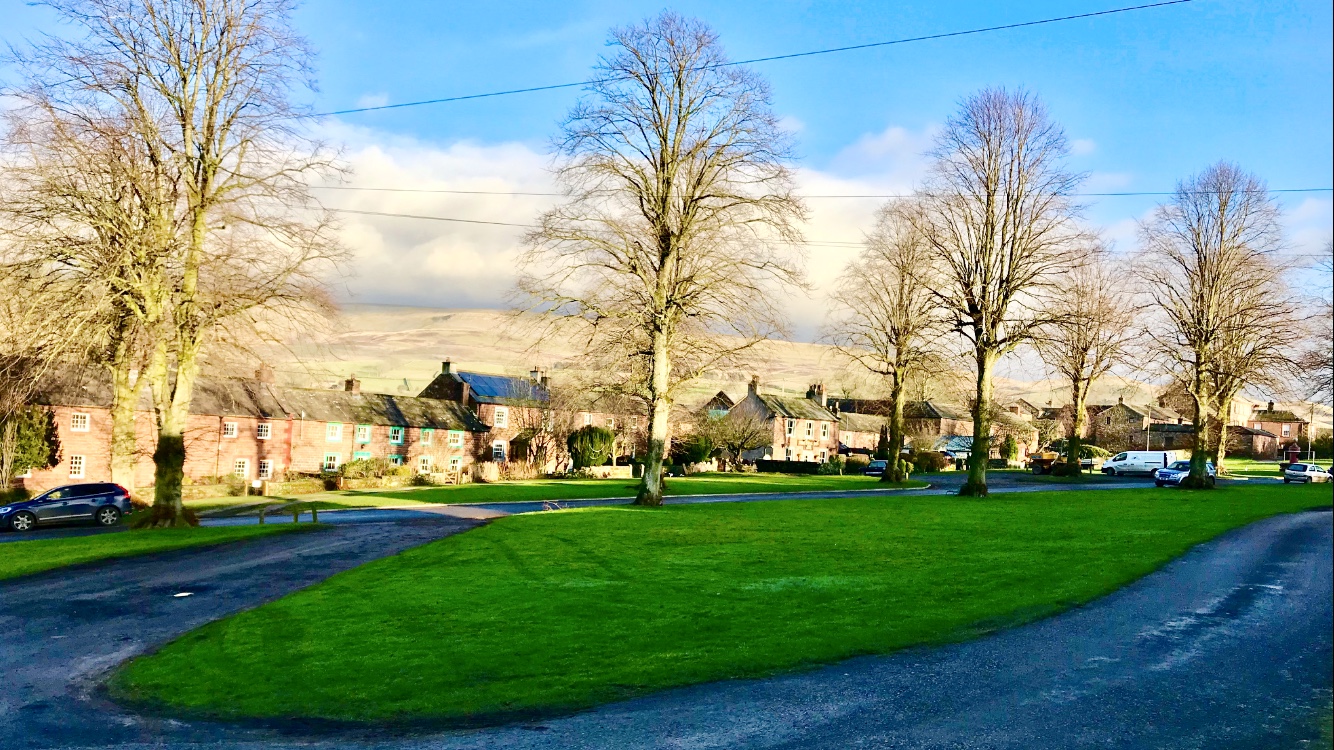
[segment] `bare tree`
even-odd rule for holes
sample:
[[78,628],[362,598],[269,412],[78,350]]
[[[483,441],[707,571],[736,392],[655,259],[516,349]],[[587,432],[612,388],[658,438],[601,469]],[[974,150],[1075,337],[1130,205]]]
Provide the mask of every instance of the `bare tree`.
[[1053,321],[1033,343],[1046,365],[1069,384],[1071,391],[1070,429],[1066,442],[1066,471],[1077,475],[1081,470],[1081,445],[1087,434],[1087,398],[1096,381],[1124,362],[1137,333],[1134,324],[1135,309],[1131,292],[1120,269],[1114,267],[1099,248],[1090,248],[1086,253],[1086,261],[1072,270],[1055,291],[1050,302],[1055,314]]
[[999,358],[1029,340],[1048,320],[1043,299],[1058,274],[1073,265],[1068,250],[1077,236],[1069,195],[1081,179],[1063,166],[1068,147],[1062,129],[1051,121],[1044,105],[1032,94],[989,88],[966,99],[959,114],[950,119],[935,143],[933,166],[921,199],[925,211],[912,213],[934,257],[933,277],[923,280],[937,298],[955,330],[969,342],[976,371],[975,392],[971,405],[974,429],[969,475],[959,494],[985,496],[987,459],[989,455],[994,369]]
[[278,310],[323,306],[319,276],[339,256],[324,214],[317,211],[306,187],[309,178],[333,167],[322,145],[302,135],[289,96],[293,86],[308,79],[308,49],[290,29],[291,0],[52,0],[47,3],[80,36],[48,38],[17,58],[29,82],[17,92],[21,98],[86,121],[109,118],[122,122],[143,162],[152,167],[150,183],[170,192],[150,246],[154,273],[139,279],[130,292],[150,344],[146,373],[157,419],[155,503],[146,523],[176,526],[189,521],[181,502],[186,424],[193,391],[206,348],[230,328],[264,329]]
[[[1331,296],[1331,290],[1327,287],[1322,290],[1322,297],[1312,300],[1310,342],[1299,357],[1298,363],[1305,392],[1304,397],[1313,401],[1328,404],[1334,404],[1334,300]],[[1334,273],[1334,243],[1327,241],[1315,268],[1323,273],[1327,281]]]
[[945,330],[937,299],[921,281],[929,277],[934,257],[919,230],[921,223],[908,214],[922,209],[917,202],[899,201],[883,206],[861,257],[848,265],[831,297],[832,308],[826,336],[843,357],[888,381],[890,400],[888,438],[892,466],[881,479],[898,483],[908,478],[900,457],[905,440],[904,413],[908,382],[941,360],[931,349],[931,340]]
[[793,223],[804,218],[804,206],[794,194],[786,138],[771,110],[767,85],[747,69],[729,63],[715,33],[700,22],[665,13],[642,24],[612,31],[612,52],[601,60],[589,96],[572,111],[557,145],[562,162],[556,174],[569,199],[541,217],[540,228],[530,234],[518,287],[528,306],[585,326],[587,348],[610,359],[603,372],[622,374],[621,389],[645,401],[649,418],[647,455],[637,503],[656,506],[662,502],[661,466],[669,445],[671,408],[681,385],[782,329],[783,314],[773,295],[774,287],[801,282],[792,243],[800,238]]
[[773,441],[773,425],[752,411],[735,409],[722,416],[707,419],[706,425],[713,442],[724,451],[733,471],[741,471],[744,453],[771,445]]
[[1284,337],[1284,332],[1270,329],[1264,322],[1264,313],[1287,303],[1281,295],[1275,296],[1281,234],[1278,209],[1262,180],[1232,164],[1223,161],[1179,183],[1172,199],[1157,208],[1151,219],[1141,226],[1142,252],[1136,266],[1163,323],[1152,338],[1157,364],[1188,390],[1194,410],[1191,473],[1182,486],[1209,487],[1206,466],[1216,440],[1212,433],[1224,431],[1223,400],[1231,386],[1239,387],[1244,378],[1230,380],[1246,349],[1239,342],[1257,343],[1264,336]]

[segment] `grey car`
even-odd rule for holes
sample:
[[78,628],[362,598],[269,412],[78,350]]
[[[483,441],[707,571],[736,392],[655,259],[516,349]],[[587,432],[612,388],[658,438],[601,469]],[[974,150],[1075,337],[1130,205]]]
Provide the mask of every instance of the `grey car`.
[[[1190,473],[1190,460],[1178,460],[1164,468],[1155,470],[1153,475],[1157,487],[1171,486],[1179,486],[1181,482]],[[1212,486],[1216,480],[1215,468],[1211,461],[1206,463],[1207,482]]]
[[91,521],[101,526],[113,526],[133,510],[129,493],[125,488],[113,483],[86,483],[57,487],[30,499],[9,503],[0,508],[0,528],[21,532],[30,531],[40,525]]

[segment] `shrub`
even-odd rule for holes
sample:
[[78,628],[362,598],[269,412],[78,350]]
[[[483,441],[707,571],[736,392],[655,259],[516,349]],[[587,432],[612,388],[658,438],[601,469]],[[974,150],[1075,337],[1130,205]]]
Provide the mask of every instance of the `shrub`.
[[816,473],[820,475],[841,475],[844,473],[846,464],[845,460],[841,455],[836,455],[829,458],[829,460],[819,465]]
[[938,452],[931,451],[912,453],[909,459],[916,473],[927,473],[943,471],[948,464],[946,458]]
[[891,450],[888,437],[888,432],[887,427],[882,426],[875,450],[874,455],[875,459],[880,460],[888,460]]
[[672,457],[675,462],[685,464],[696,464],[708,461],[715,454],[716,446],[713,440],[706,434],[694,433],[673,444]]
[[593,425],[587,425],[571,433],[567,441],[574,469],[604,465],[614,449],[615,435],[611,430]]
[[340,468],[341,476],[348,478],[381,478],[389,476],[401,476],[407,473],[407,467],[396,466],[386,458],[371,458],[369,459],[355,459],[343,464]]
[[1330,459],[1334,454],[1334,434],[1330,431],[1320,431],[1311,444],[1317,458],[1324,459]]
[[1012,435],[1007,434],[1004,438],[1002,446],[1002,457],[1009,461],[1016,461],[1019,457],[1019,450],[1016,438]]
[[542,476],[541,467],[531,462],[524,462],[512,461],[501,464],[499,468],[499,476],[501,480],[509,481],[533,479],[538,478]]
[[845,473],[855,473],[859,474],[869,465],[870,459],[866,456],[854,454],[850,455],[845,458]]

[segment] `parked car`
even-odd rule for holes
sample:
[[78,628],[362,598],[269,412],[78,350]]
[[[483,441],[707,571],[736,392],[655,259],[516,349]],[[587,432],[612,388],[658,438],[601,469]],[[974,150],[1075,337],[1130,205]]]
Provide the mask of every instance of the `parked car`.
[[1135,473],[1142,473],[1151,474],[1160,468],[1164,468],[1180,458],[1177,451],[1128,451],[1117,454],[1103,463],[1102,468],[1103,473],[1114,476]]
[[[1179,486],[1181,482],[1190,472],[1190,460],[1178,460],[1166,467],[1153,472],[1156,487],[1168,486]],[[1212,486],[1216,480],[1215,466],[1211,462],[1206,462],[1206,468],[1208,483]]]
[[1332,477],[1327,470],[1314,464],[1304,463],[1295,463],[1288,466],[1283,473],[1283,479],[1284,483],[1298,482],[1307,483],[1330,482]]
[[863,474],[867,476],[883,476],[887,468],[888,461],[884,460],[871,460],[863,471]]
[[113,526],[133,510],[128,491],[119,485],[110,483],[87,483],[57,487],[30,499],[12,503],[0,507],[0,528],[21,532],[30,531],[39,525],[84,521],[91,521],[101,526]]

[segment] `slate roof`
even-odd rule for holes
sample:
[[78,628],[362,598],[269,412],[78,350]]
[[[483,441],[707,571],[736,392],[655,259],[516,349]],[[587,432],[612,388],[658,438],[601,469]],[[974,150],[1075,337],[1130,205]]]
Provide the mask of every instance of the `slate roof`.
[[1272,422],[1283,423],[1304,423],[1308,422],[1292,412],[1287,410],[1257,410],[1252,413],[1252,415],[1248,421]]
[[1266,437],[1277,438],[1278,436],[1266,430],[1247,427],[1240,425],[1228,425],[1228,432],[1235,435],[1250,436],[1254,435]]
[[[196,383],[191,402],[191,414],[217,416],[244,416],[269,419],[301,418],[320,421],[389,426],[406,426],[483,432],[490,429],[460,403],[437,399],[330,390],[290,388],[246,378],[202,378]],[[109,408],[111,403],[110,385],[105,376],[73,375],[60,379],[54,379],[39,391],[35,401],[47,405],[80,406]],[[139,411],[152,409],[146,386],[137,405]]]
[[1192,424],[1188,423],[1181,424],[1163,423],[1153,423],[1149,425],[1149,432],[1171,433],[1192,433],[1194,429]]
[[966,410],[957,407],[927,400],[929,401],[910,401],[905,404],[904,415],[906,419],[934,419],[971,420],[971,414]]
[[1098,415],[1109,409],[1122,407],[1141,417],[1147,416],[1151,420],[1155,420],[1163,422],[1174,422],[1183,417],[1174,410],[1152,404],[1144,405],[1134,405],[1122,403],[1116,404],[1091,405],[1088,410],[1094,415]]
[[461,371],[455,373],[456,377],[469,385],[471,398],[480,403],[507,405],[522,405],[548,401],[549,397],[547,389],[530,378],[483,374],[471,372]]
[[849,412],[842,412],[838,415],[841,432],[861,432],[878,434],[883,426],[887,424],[887,419],[883,416],[853,413]]
[[808,420],[837,422],[838,418],[831,412],[817,402],[811,399],[762,394],[756,394],[758,398],[770,412],[781,417]]

